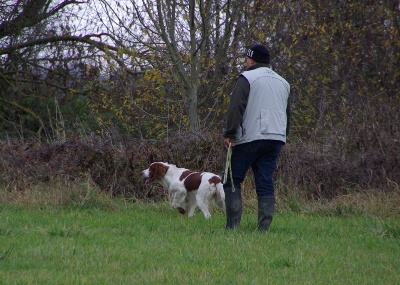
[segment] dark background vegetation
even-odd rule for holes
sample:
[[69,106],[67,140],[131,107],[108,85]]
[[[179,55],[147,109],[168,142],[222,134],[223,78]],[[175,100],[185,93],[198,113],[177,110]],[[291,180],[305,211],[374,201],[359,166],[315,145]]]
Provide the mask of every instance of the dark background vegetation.
[[[220,48],[211,33],[204,37],[205,52],[200,61],[204,61],[197,92],[199,125],[194,129],[190,122],[186,102],[167,53],[161,45],[148,42],[140,48],[130,47],[115,34],[104,33],[106,40],[89,31],[85,33],[67,22],[80,14],[66,8],[82,6],[70,1],[62,1],[56,6],[51,6],[52,1],[6,1],[0,5],[0,138],[0,183],[5,192],[16,195],[42,183],[50,184],[69,183],[90,179],[103,191],[114,197],[121,197],[135,201],[156,201],[165,199],[165,193],[160,187],[145,185],[139,174],[151,161],[167,161],[181,167],[222,173],[226,156],[221,137],[230,91],[242,66],[244,47],[256,42],[268,45],[271,50],[273,68],[290,82],[293,114],[291,134],[281,156],[276,174],[278,195],[298,194],[308,199],[330,199],[356,192],[399,192],[400,174],[400,36],[399,31],[400,1],[266,1],[244,2],[231,24],[229,45]],[[218,48],[223,49],[223,58],[216,57]],[[136,59],[128,65],[123,61],[128,57]],[[190,60],[185,70],[190,73]],[[214,85],[214,75],[219,83]]]

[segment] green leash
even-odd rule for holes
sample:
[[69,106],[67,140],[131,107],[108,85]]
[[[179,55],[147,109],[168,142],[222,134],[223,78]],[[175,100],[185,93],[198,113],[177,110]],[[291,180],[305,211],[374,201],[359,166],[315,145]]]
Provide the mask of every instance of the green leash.
[[225,184],[227,180],[228,173],[229,173],[231,180],[232,192],[236,191],[235,190],[233,180],[231,164],[232,148],[231,143],[229,143],[229,145],[227,153],[225,169],[224,174],[223,184]]

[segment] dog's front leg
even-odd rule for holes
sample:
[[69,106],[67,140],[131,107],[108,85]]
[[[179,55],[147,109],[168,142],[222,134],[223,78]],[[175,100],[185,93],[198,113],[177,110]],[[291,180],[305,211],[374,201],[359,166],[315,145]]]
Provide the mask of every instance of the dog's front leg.
[[186,197],[186,192],[184,191],[174,190],[176,191],[171,191],[172,197],[172,203],[171,203],[173,208],[178,209],[179,212],[183,214],[185,214],[186,210],[183,208],[181,206],[184,201]]
[[181,206],[181,205],[184,201],[186,197],[186,193],[178,191],[176,191],[173,195],[172,203],[172,207],[175,208],[177,208]]

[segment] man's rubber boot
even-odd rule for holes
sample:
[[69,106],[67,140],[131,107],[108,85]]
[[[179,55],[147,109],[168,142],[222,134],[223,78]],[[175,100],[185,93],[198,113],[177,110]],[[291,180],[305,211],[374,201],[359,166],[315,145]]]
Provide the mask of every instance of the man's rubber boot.
[[275,198],[276,197],[273,196],[269,197],[259,197],[258,200],[258,231],[267,233],[272,222],[274,213],[275,205]]
[[237,188],[232,189],[231,187],[224,187],[225,195],[226,212],[227,218],[226,228],[227,230],[232,229],[237,229],[240,227],[240,223],[242,214],[242,205],[241,188],[237,189]]

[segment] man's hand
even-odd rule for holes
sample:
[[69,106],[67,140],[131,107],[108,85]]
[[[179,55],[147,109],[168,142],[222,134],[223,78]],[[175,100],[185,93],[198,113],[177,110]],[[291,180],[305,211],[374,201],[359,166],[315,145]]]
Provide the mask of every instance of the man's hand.
[[228,150],[230,143],[232,148],[233,146],[234,148],[234,142],[233,144],[234,139],[232,138],[224,138],[224,144],[225,148],[227,148]]

